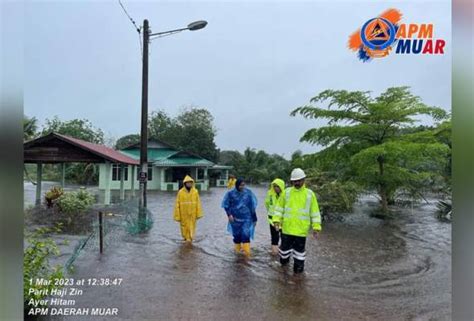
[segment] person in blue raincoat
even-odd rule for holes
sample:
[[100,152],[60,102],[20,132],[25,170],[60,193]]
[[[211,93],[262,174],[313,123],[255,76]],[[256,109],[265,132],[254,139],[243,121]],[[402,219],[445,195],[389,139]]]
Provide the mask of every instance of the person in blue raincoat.
[[222,205],[228,217],[228,231],[232,233],[236,252],[243,250],[244,254],[248,256],[250,255],[250,241],[253,237],[257,218],[256,212],[257,200],[254,194],[250,189],[246,188],[244,180],[240,178],[236,180],[235,188],[226,193],[222,202]]

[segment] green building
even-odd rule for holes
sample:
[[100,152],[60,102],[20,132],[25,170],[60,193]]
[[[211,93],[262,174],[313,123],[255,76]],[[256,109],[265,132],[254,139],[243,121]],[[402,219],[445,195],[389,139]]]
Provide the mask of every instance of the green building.
[[[186,175],[190,175],[196,181],[196,188],[202,191],[206,191],[212,186],[223,187],[227,185],[229,170],[233,167],[229,166],[218,165],[191,152],[176,149],[163,141],[152,140],[148,142],[148,175],[147,190],[176,191],[182,186],[182,181]],[[99,181],[99,189],[104,190],[108,188],[115,190],[121,189],[122,174],[124,175],[122,184],[125,190],[138,189],[139,184],[138,180],[139,166],[114,163],[104,163],[99,165],[100,172]],[[126,156],[139,161],[140,157],[140,144],[135,144],[119,151]]]

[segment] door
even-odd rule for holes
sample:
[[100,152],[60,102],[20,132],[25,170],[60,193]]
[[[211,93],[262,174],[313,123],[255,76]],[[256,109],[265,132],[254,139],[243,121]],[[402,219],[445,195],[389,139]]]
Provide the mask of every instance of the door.
[[[183,180],[186,175],[190,175],[192,178],[191,172],[191,168],[185,167],[176,167],[172,169],[172,180],[173,182],[177,182],[179,183],[179,187],[180,189],[183,185]],[[193,179],[195,179],[194,176]]]

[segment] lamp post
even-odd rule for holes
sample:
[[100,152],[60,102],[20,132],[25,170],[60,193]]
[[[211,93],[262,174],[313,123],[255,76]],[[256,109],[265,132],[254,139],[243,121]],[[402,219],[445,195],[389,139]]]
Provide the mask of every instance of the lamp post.
[[[140,161],[140,172],[138,176],[140,181],[139,188],[139,222],[140,226],[144,222],[146,217],[147,197],[148,164],[147,155],[147,150],[148,134],[147,130],[148,120],[148,57],[149,53],[148,46],[153,37],[157,38],[187,30],[193,31],[201,29],[207,26],[207,22],[202,20],[190,23],[187,27],[163,32],[154,33],[150,33],[149,22],[146,18],[143,23],[143,46],[142,69],[142,89],[141,112],[141,126]],[[143,230],[142,225],[139,230]]]

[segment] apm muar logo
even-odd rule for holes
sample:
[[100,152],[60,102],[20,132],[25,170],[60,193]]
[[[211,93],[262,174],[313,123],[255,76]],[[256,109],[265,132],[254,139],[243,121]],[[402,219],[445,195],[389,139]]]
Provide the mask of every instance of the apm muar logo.
[[431,23],[409,23],[411,24],[400,23],[403,14],[397,9],[388,9],[377,17],[370,19],[363,24],[362,28],[350,35],[348,42],[348,48],[357,53],[358,58],[364,62],[370,61],[374,58],[382,58],[387,56],[393,51],[398,54],[444,55],[446,42],[442,39],[434,39],[434,25]]

